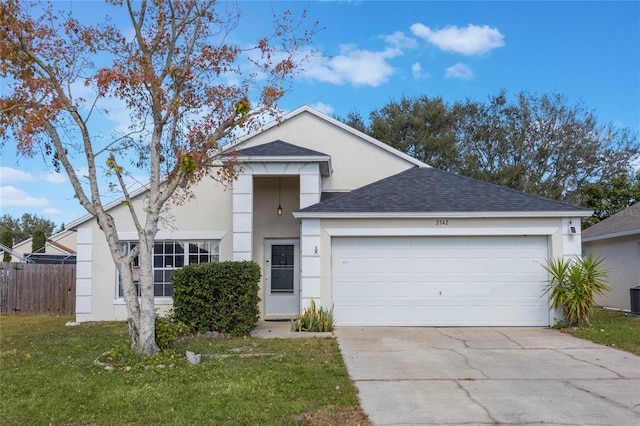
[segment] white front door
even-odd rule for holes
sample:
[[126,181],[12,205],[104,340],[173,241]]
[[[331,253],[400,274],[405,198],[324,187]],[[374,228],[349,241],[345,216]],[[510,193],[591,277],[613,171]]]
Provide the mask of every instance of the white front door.
[[265,250],[264,254],[265,262],[265,319],[280,319],[296,317],[299,313],[300,305],[300,286],[299,239],[270,239],[265,241]]

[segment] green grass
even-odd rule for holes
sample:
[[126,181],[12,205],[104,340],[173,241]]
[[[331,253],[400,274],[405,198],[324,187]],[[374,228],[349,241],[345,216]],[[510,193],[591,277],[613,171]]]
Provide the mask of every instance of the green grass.
[[[171,353],[143,361],[131,357],[113,365],[113,370],[107,371],[104,365],[94,365],[95,359],[108,360],[105,351],[126,352],[127,332],[125,323],[110,322],[64,327],[71,317],[25,316],[6,316],[0,316],[0,422],[3,426],[31,424],[76,425],[290,425],[301,424],[300,415],[331,407],[353,407],[358,405],[356,391],[349,379],[335,339],[328,338],[288,339],[222,338],[211,340],[192,338],[179,342],[176,353],[187,350],[221,357],[204,356],[201,365],[191,365],[180,356],[171,357]],[[238,348],[243,348],[242,352],[233,352]]]
[[619,349],[639,355],[640,355],[640,317],[636,317],[624,312],[600,309],[596,309],[590,319],[591,324],[587,326],[569,328],[563,329],[574,336]]

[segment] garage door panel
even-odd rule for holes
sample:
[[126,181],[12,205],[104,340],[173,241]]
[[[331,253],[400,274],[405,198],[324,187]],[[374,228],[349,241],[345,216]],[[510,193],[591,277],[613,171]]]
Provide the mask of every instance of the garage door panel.
[[438,260],[434,258],[430,257],[416,257],[414,262],[409,262],[411,265],[411,269],[414,274],[422,274],[422,273],[431,275],[437,273],[438,267]]
[[332,245],[332,287],[335,319],[338,325],[429,325],[450,326],[473,325],[509,325],[538,326],[549,325],[548,299],[540,297],[546,276],[543,266],[547,255],[547,237],[420,237],[386,237],[382,238],[334,238]]

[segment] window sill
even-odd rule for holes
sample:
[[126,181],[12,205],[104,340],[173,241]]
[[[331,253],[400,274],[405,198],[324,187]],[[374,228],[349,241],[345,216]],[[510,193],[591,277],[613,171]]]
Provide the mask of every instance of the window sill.
[[[155,297],[154,300],[155,305],[160,305],[158,306],[167,305],[172,305],[174,300],[170,297]],[[125,303],[124,298],[118,298],[114,300],[113,305],[125,305]]]

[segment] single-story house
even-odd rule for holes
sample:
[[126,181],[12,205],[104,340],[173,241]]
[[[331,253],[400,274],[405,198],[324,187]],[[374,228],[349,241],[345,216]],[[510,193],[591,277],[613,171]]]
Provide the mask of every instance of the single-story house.
[[596,302],[600,306],[616,308],[630,311],[630,288],[640,286],[640,201],[627,208],[584,230],[582,240],[584,254],[590,254],[604,259],[604,266],[608,271],[608,284],[611,290],[603,295],[597,297]]
[[[548,277],[543,265],[549,257],[570,257],[581,254],[580,219],[591,214],[589,210],[437,170],[309,107],[302,107],[225,148],[236,153],[240,168],[237,178],[229,188],[212,180],[201,181],[194,189],[193,198],[182,205],[173,205],[161,224],[154,250],[155,304],[165,310],[172,306],[170,277],[173,270],[188,264],[208,261],[253,260],[263,268],[260,290],[262,319],[293,318],[313,300],[322,307],[333,307],[337,325],[384,326],[550,326],[556,317],[542,291]],[[68,225],[77,230],[77,321],[126,319],[126,312],[118,277],[103,236],[94,219],[86,218]],[[119,237],[126,242],[137,239],[123,203],[114,203],[109,212],[119,225]],[[135,201],[140,205],[144,192]]]

